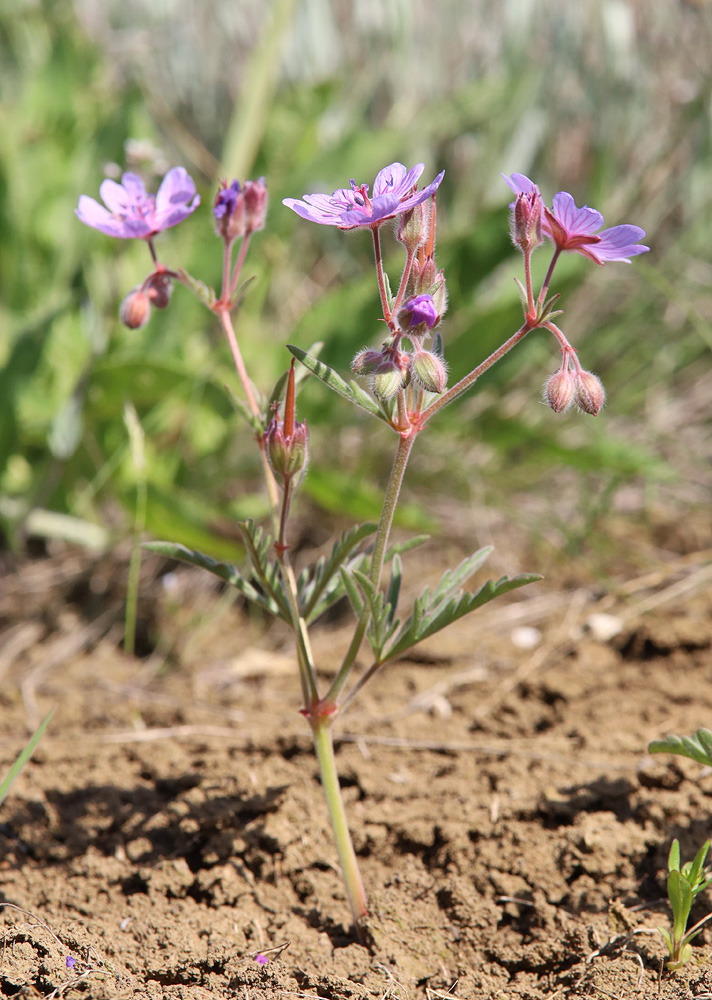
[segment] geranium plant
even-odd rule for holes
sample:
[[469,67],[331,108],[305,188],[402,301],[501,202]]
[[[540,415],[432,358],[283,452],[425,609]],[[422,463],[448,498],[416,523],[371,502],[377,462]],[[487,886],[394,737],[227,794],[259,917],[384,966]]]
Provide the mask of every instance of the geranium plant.
[[[184,220],[199,204],[192,181],[179,167],[168,172],[154,200],[136,175],[125,174],[121,185],[105,180],[100,189],[106,208],[83,196],[76,213],[83,222],[113,236],[146,240],[154,264],[146,278],[127,295],[120,312],[124,324],[135,329],[148,321],[152,308],[166,308],[174,282],[184,284],[216,315],[224,331],[242,387],[237,405],[252,429],[262,457],[266,488],[272,508],[272,531],[249,520],[238,525],[245,547],[245,566],[231,566],[171,542],[152,543],[151,549],[209,570],[294,631],[303,714],[311,729],[329,814],[355,925],[367,915],[367,902],[341,798],[332,740],[335,722],[369,680],[424,639],[495,598],[538,578],[530,574],[488,581],[473,592],[463,588],[489,555],[483,548],[443,574],[437,586],[425,588],[408,609],[399,607],[402,572],[401,552],[420,540],[389,547],[391,528],[406,468],[416,439],[443,408],[476,384],[479,377],[535,329],[547,330],[558,342],[562,363],[545,385],[545,399],[556,413],[573,405],[595,417],[603,405],[605,393],[598,377],[582,368],[575,350],[556,323],[558,296],[548,294],[554,268],[561,252],[576,252],[597,263],[628,259],[649,249],[638,242],[645,233],[633,225],[601,231],[602,216],[588,207],[577,208],[570,194],[560,192],[547,208],[536,185],[521,173],[504,178],[517,196],[510,207],[512,239],[523,255],[522,324],[501,346],[449,389],[440,326],[447,307],[446,276],[435,260],[436,198],[444,173],[419,190],[422,163],[409,170],[397,161],[378,172],[373,187],[355,182],[330,194],[313,194],[283,202],[305,220],[346,230],[369,230],[372,241],[385,337],[357,353],[351,370],[363,383],[345,377],[299,346],[288,346],[295,360],[345,400],[387,425],[393,431],[394,455],[378,524],[356,525],[336,540],[330,554],[297,573],[290,557],[289,517],[293,498],[307,467],[309,435],[296,413],[297,380],[294,362],[271,393],[262,394],[253,386],[244,365],[232,319],[245,289],[239,283],[252,235],[266,224],[267,192],[264,180],[222,183],[213,204],[214,225],[223,245],[222,287],[218,294],[179,268],[169,268],[158,260],[153,239],[163,230]],[[309,628],[337,601],[347,595],[355,617],[352,639],[343,658],[322,672],[312,653]],[[383,265],[381,238],[384,228],[391,228],[404,253],[403,268],[394,293]],[[553,256],[544,283],[536,295],[532,286],[531,254],[547,241],[553,243]],[[367,667],[357,665],[365,642],[370,649]]]

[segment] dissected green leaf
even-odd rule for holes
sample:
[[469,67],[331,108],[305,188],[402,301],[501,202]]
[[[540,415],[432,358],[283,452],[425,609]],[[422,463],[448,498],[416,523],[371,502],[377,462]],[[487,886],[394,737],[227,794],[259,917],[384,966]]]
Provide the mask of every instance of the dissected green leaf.
[[333,369],[318,359],[313,357],[303,350],[293,345],[287,345],[289,350],[303,365],[332,390],[347,400],[382,420],[386,419],[377,403],[353,380],[348,383]]
[[276,560],[272,559],[273,539],[259,526],[251,518],[246,521],[239,522],[237,526],[245,542],[246,550],[259,581],[263,588],[280,609],[280,616],[288,623],[292,621],[289,605],[285,592],[281,572]]
[[145,543],[144,548],[164,556],[186,562],[206,570],[237,589],[250,601],[260,606],[270,613],[291,623],[289,613],[271,594],[262,592],[233,565],[217,561],[199,551],[190,549],[181,544],[162,541]]
[[648,752],[657,753],[667,752],[687,757],[707,766],[712,766],[712,731],[704,728],[699,728],[692,737],[671,735],[666,738],[652,741],[648,746]]
[[[377,526],[371,523],[360,524],[342,534],[333,545],[329,557],[321,557],[310,572],[306,571],[301,574],[298,583],[298,594],[300,611],[305,620],[309,623],[315,620],[344,595],[343,583],[339,571],[340,567],[349,565],[348,558],[357,546],[376,531]],[[356,557],[356,565],[363,560],[365,555],[361,554]]]
[[465,615],[503,594],[540,579],[538,574],[525,574],[513,578],[503,577],[496,581],[489,580],[475,593],[459,591],[453,594],[453,586],[443,579],[432,595],[428,588],[415,602],[411,616],[405,621],[392,646],[384,652],[381,662],[391,659],[402,654],[424,639],[434,634]]
[[368,603],[371,614],[367,635],[375,660],[381,661],[384,647],[397,629],[400,623],[399,619],[394,621],[394,609],[387,601],[385,597],[373,584],[367,575],[355,569],[353,575]]

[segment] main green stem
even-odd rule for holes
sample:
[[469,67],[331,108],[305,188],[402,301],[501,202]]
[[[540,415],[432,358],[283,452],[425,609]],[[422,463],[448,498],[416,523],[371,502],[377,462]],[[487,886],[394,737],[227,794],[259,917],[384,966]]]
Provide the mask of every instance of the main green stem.
[[367,915],[367,903],[356,857],[347,823],[335,761],[330,717],[318,716],[310,720],[312,726],[314,746],[320,769],[320,775],[339,859],[346,887],[354,923],[358,932],[360,920]]
[[[385,493],[384,501],[376,534],[371,561],[370,580],[376,589],[379,587],[386,549],[404,475],[417,432],[411,430],[409,433],[400,435],[398,447]],[[365,599],[364,605],[351,642],[341,666],[328,691],[324,701],[335,702],[347,681],[367,628],[371,612]]]

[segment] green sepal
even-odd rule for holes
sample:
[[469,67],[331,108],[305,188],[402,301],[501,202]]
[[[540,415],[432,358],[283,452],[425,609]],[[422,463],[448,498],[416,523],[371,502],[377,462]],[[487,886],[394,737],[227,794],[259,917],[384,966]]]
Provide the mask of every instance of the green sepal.
[[303,365],[332,390],[348,401],[382,420],[387,420],[377,403],[353,380],[348,383],[334,370],[324,363],[301,349],[292,345],[287,345],[289,350]]
[[705,728],[699,728],[692,737],[680,737],[672,735],[662,739],[652,741],[648,746],[648,752],[653,753],[660,753],[665,752],[675,754],[689,758],[703,765],[712,766],[712,731]]
[[181,280],[185,282],[198,299],[208,308],[212,310],[217,300],[215,291],[203,282],[197,279],[181,268],[177,272]]

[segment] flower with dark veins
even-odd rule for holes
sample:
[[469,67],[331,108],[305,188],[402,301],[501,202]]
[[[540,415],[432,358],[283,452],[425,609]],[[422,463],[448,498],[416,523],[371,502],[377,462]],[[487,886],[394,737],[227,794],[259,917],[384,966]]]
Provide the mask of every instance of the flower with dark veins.
[[282,200],[284,204],[306,220],[347,230],[357,228],[378,226],[387,220],[408,211],[428,199],[437,190],[444,176],[444,170],[423,190],[417,191],[417,182],[424,169],[424,164],[419,164],[409,170],[401,163],[395,162],[381,170],[376,177],[370,197],[368,184],[357,185],[355,180],[351,180],[349,189],[338,189],[331,194],[305,194],[303,200],[288,198]]
[[[601,265],[608,261],[621,261],[630,262],[631,257],[647,252],[650,248],[637,242],[645,236],[645,231],[637,226],[624,224],[600,231],[604,223],[603,216],[598,211],[587,206],[577,207],[572,195],[566,192],[559,192],[554,196],[551,209],[545,206],[542,222],[542,232],[554,242],[559,251],[565,250],[578,253]],[[517,195],[538,193],[538,188],[526,175],[514,173],[510,176],[503,175],[506,182]]]
[[180,223],[192,213],[201,203],[193,180],[183,167],[174,167],[165,175],[156,195],[147,193],[142,177],[132,173],[123,173],[121,184],[109,179],[104,180],[99,188],[104,207],[92,198],[82,195],[75,213],[80,220],[87,225],[115,238],[126,239],[136,238],[150,240],[159,233]]

